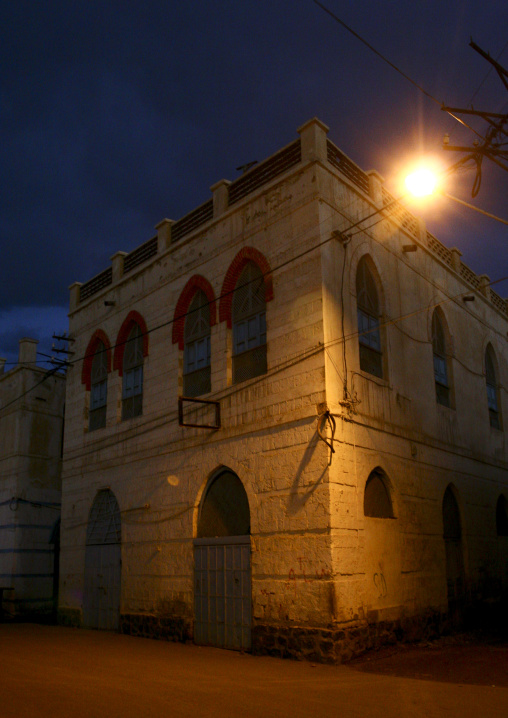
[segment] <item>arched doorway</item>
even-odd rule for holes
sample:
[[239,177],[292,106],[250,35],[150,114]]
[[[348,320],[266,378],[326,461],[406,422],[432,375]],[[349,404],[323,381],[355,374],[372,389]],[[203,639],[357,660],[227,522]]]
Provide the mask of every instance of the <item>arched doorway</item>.
[[119,629],[121,577],[121,520],[119,506],[113,493],[109,490],[102,490],[97,493],[89,515],[86,544],[83,609],[83,623],[85,627],[109,630]]
[[445,545],[448,606],[451,614],[461,610],[465,595],[464,567],[461,522],[458,504],[452,488],[448,486],[444,494],[442,507],[443,521],[443,534]]
[[58,518],[53,527],[51,534],[49,543],[53,545],[53,574],[52,597],[52,610],[53,620],[57,621],[58,607],[59,579],[60,538],[61,519]]
[[211,479],[204,493],[199,510],[197,537],[194,541],[194,557],[195,561],[194,592],[195,616],[194,637],[195,643],[233,649],[249,649],[251,645],[251,580],[250,557],[250,515],[248,499],[242,483],[236,474],[224,468]]

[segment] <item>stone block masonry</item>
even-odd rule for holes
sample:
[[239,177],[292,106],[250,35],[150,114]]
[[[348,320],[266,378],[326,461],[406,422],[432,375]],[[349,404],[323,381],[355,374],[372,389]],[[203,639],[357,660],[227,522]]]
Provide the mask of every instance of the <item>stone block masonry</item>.
[[[508,484],[505,429],[507,412],[506,314],[457,256],[429,237],[424,225],[403,208],[382,215],[390,196],[378,175],[365,173],[327,139],[327,127],[314,119],[299,130],[301,138],[231,184],[223,180],[212,187],[213,199],[175,224],[165,219],[158,227],[158,237],[125,260],[118,254],[111,274],[71,290],[70,328],[76,357],[91,356],[68,371],[63,478],[60,604],[62,619],[81,622],[102,599],[93,581],[92,553],[113,554],[106,543],[89,551],[96,501],[111,495],[117,504],[117,558],[110,574],[120,577],[108,593],[116,599],[103,609],[123,632],[176,640],[199,640],[276,655],[342,663],[361,652],[394,640],[432,636],[474,602],[495,601],[508,594],[508,540],[503,532]],[[208,373],[201,398],[219,403],[221,421],[217,430],[178,425],[178,403],[193,361]],[[99,340],[109,353],[103,387],[94,388],[93,368]],[[126,365],[127,343],[133,326],[143,334],[134,368]],[[198,290],[206,297],[207,309],[192,331],[188,311]],[[340,240],[349,227],[377,210],[380,222],[356,231],[347,244]],[[105,401],[103,426],[92,428],[88,417],[98,395]],[[134,388],[142,398],[136,415],[123,416],[123,401]],[[435,312],[438,308],[446,344],[441,354],[435,349]],[[259,279],[254,293],[238,284],[246,267]],[[494,357],[495,377],[487,392],[485,356]],[[246,375],[234,375],[244,346]],[[456,299],[465,292],[476,294],[471,307]],[[444,392],[437,385],[436,365],[448,383]],[[197,423],[207,412],[198,408],[189,410]],[[408,242],[418,247],[410,256],[401,249]]]

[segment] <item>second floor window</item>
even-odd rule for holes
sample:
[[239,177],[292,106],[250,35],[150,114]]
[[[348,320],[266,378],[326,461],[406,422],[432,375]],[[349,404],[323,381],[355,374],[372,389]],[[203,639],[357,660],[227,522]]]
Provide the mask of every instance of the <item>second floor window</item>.
[[358,265],[356,281],[357,303],[357,314],[359,338],[360,368],[364,371],[381,378],[383,377],[383,367],[380,325],[380,308],[378,294],[374,278],[365,258],[362,258]]
[[232,308],[233,336],[233,382],[236,383],[267,373],[266,318],[265,284],[262,272],[254,262],[249,262],[245,267],[238,280],[233,297]]
[[208,300],[203,291],[197,291],[192,300],[185,320],[184,337],[184,374],[183,391],[185,396],[193,397],[211,392],[211,372],[210,361],[211,357],[210,342],[210,309]]
[[434,311],[432,319],[432,336],[433,356],[434,372],[437,402],[442,405],[447,407],[451,407],[450,394],[450,388],[448,374],[446,340],[445,331],[442,320],[437,311]]
[[107,351],[103,342],[99,342],[95,353],[93,359],[91,370],[90,404],[89,417],[89,430],[91,431],[106,426],[107,393],[107,369],[108,365],[107,358]]
[[490,345],[486,350],[485,359],[486,385],[488,406],[490,423],[491,427],[498,429],[502,428],[501,427],[498,400],[498,390],[495,366]]
[[122,400],[122,419],[126,419],[142,415],[143,384],[143,336],[139,326],[135,324],[130,333],[126,343],[123,358],[123,377]]

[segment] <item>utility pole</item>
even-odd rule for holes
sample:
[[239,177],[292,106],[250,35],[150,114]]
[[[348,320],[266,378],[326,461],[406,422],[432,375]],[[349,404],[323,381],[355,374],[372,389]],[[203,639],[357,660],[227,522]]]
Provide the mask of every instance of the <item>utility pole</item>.
[[[480,189],[482,173],[482,162],[485,157],[506,171],[508,171],[508,152],[506,148],[508,140],[507,124],[508,120],[508,114],[504,114],[478,110],[472,108],[462,108],[442,106],[442,110],[454,117],[458,121],[469,129],[480,138],[473,141],[472,146],[449,145],[449,135],[444,135],[443,150],[465,153],[463,157],[449,169],[454,170],[471,161],[476,164],[476,176],[473,183],[472,196],[476,197]],[[469,45],[493,66],[507,91],[508,89],[508,71],[503,67],[471,39]],[[458,115],[479,117],[487,123],[487,128],[484,135],[478,132],[462,118],[458,117]]]

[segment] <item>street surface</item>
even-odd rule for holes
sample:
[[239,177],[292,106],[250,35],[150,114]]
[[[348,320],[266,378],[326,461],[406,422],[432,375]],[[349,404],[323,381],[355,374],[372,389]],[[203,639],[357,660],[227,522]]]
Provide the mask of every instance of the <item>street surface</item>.
[[[0,624],[0,718],[144,718],[168,716],[219,718],[269,718],[273,716],[363,718],[417,717],[426,718],[508,718],[508,645],[488,646],[435,644],[413,649],[386,649],[350,666],[330,666],[255,656],[230,651],[142,639],[113,633],[29,624]],[[503,685],[486,684],[491,675]]]

